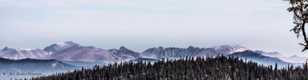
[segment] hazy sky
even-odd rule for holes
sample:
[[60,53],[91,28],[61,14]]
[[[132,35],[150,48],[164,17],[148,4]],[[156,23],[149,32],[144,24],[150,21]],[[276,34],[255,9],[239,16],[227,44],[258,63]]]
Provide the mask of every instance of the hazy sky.
[[202,47],[206,47],[225,44],[239,44],[254,49],[260,49],[268,51],[277,51],[288,54],[300,53],[301,48],[297,43],[301,40],[297,40],[295,35],[289,31],[292,26],[291,15],[286,10],[288,3],[281,0],[0,0],[0,47],[7,46],[17,48],[42,48],[52,43],[64,41],[74,41],[84,45],[91,45],[107,49],[112,48],[117,48],[122,45],[135,50],[142,50],[146,48],[157,46],[163,46],[186,47],[190,45]]

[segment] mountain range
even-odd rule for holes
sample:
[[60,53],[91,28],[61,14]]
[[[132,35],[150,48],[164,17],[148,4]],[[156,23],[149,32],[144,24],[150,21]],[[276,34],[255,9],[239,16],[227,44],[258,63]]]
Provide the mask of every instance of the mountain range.
[[141,52],[134,51],[127,48],[123,46],[117,49],[107,49],[99,48],[92,46],[85,46],[71,41],[62,42],[53,44],[41,49],[18,49],[6,47],[0,50],[0,72],[30,72],[51,73],[71,70],[75,69],[79,69],[82,67],[92,67],[97,64],[102,65],[106,65],[111,63],[131,61],[136,62],[144,62],[142,61],[153,62],[158,61],[165,58],[169,59],[173,59],[184,58],[188,56],[191,57],[211,57],[222,56],[237,57],[242,59],[251,61],[266,65],[270,65],[279,64],[283,66],[291,63],[282,60],[278,58],[271,56],[267,55],[278,55],[281,53],[275,52],[271,52],[259,51],[251,50],[242,46],[236,45],[223,45],[214,47],[204,48],[190,46],[186,48],[168,47],[157,47],[149,48]]
[[106,49],[98,48],[91,46],[83,46],[74,42],[70,41],[66,41],[68,42],[63,42],[50,45],[42,49],[35,49],[21,50],[7,47],[3,48],[0,52],[0,57],[10,59],[15,59],[15,60],[28,58],[35,59],[52,59],[64,61],[107,61],[111,62],[120,61],[127,61],[133,59],[144,57],[145,58],[171,58],[175,57],[196,56],[206,56],[210,57],[220,55],[228,55],[233,53],[242,51],[247,50],[249,50],[245,48],[240,46],[234,46],[224,45],[216,47],[208,48],[202,48],[190,46],[188,48],[184,48],[168,47],[167,48],[159,47],[149,48],[142,52],[138,52],[128,49],[127,48],[123,46],[118,49]]
[[[278,61],[275,59],[277,59],[281,60],[278,62],[286,62],[279,59],[271,56],[267,56],[266,54],[274,54],[274,52],[254,51],[249,49],[238,45],[224,45],[213,47],[206,48],[202,48],[190,46],[186,48],[169,47],[163,48],[165,47],[157,47],[149,48],[145,50],[142,52],[137,52],[129,49],[123,46],[118,49],[106,49],[98,48],[91,46],[84,46],[74,42],[70,41],[65,41],[67,42],[63,42],[52,44],[42,49],[30,49],[26,50],[10,48],[8,47],[4,47],[0,52],[0,56],[1,58],[17,60],[30,58],[28,59],[39,59],[41,60],[50,59],[62,61],[71,61],[94,62],[100,61],[105,62],[114,62],[127,61],[134,60],[140,58],[158,59],[165,58],[182,58],[187,56],[194,57],[202,56],[203,57],[213,57],[221,55],[226,56],[232,55],[233,56],[235,55],[241,57],[253,58],[262,56],[263,57],[267,57],[274,60],[271,61]],[[250,53],[256,53],[259,55],[247,55]],[[251,60],[259,61],[261,60],[258,60],[253,59]],[[238,53],[242,53],[243,54],[238,54]],[[275,54],[279,54],[280,53],[275,53]]]

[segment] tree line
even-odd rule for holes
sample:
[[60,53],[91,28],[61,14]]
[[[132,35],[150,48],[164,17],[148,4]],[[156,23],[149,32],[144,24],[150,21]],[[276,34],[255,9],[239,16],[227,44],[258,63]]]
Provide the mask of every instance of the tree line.
[[116,63],[111,65],[105,66],[96,66],[91,69],[86,69],[76,70],[72,72],[63,73],[54,75],[34,78],[31,80],[308,80],[308,75],[307,64],[303,65],[303,67],[295,67],[291,65],[282,69],[278,69],[278,65],[270,66],[265,66],[252,62],[243,61],[242,59],[221,56],[214,58],[204,58],[200,57],[196,58],[192,58],[188,57],[183,59],[175,60],[164,60],[153,63],[147,62],[132,62]]

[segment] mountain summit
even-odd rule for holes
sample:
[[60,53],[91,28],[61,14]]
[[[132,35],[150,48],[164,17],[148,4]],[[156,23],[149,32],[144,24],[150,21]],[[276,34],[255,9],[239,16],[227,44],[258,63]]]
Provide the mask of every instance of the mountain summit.
[[65,42],[61,42],[54,44],[51,45],[46,47],[47,48],[44,48],[45,51],[50,52],[55,52],[53,53],[57,52],[60,52],[69,48],[76,47],[78,47],[80,45],[76,43],[71,41],[67,41]]

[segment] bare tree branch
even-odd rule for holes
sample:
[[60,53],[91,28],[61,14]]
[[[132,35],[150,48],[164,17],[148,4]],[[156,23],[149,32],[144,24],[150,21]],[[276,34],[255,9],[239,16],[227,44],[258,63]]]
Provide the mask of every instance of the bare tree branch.
[[304,42],[299,44],[303,46],[304,46],[303,52],[307,50],[308,50],[308,43],[307,34],[305,30],[305,26],[308,21],[308,8],[307,10],[308,4],[308,0],[289,0],[289,4],[292,6],[287,9],[288,11],[293,13],[294,17],[293,16],[294,21],[293,23],[295,24],[294,28],[291,29],[291,31],[292,31],[296,34],[298,38],[302,35],[303,37]]

